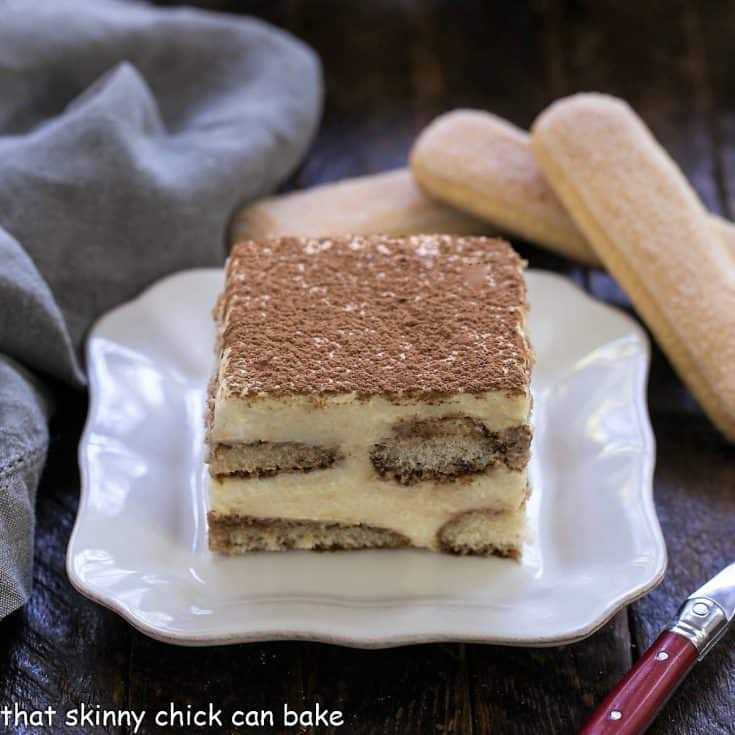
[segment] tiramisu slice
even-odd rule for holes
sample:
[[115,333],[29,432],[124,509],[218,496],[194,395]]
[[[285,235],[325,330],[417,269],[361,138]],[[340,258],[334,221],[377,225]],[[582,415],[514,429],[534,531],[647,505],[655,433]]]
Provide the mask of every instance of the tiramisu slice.
[[519,557],[524,537],[524,508],[528,490],[526,470],[531,436],[529,379],[532,356],[525,330],[526,295],[521,260],[507,243],[496,239],[423,235],[408,237],[289,238],[236,244],[227,263],[226,287],[215,312],[218,326],[217,365],[211,385],[207,435],[211,480],[209,523],[211,549],[227,553],[288,549],[345,549],[412,546],[459,553]]

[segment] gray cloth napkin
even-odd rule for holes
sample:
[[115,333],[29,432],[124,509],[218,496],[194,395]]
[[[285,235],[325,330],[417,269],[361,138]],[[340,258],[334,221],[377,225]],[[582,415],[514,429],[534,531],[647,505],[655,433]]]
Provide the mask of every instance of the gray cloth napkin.
[[27,601],[31,585],[35,490],[46,455],[48,410],[28,371],[78,385],[85,383],[80,348],[92,320],[163,275],[184,268],[220,264],[224,257],[228,218],[239,203],[271,191],[297,164],[316,129],[321,105],[321,75],[318,60],[308,48],[283,32],[261,22],[185,9],[160,9],[121,0],[0,0],[0,619]]

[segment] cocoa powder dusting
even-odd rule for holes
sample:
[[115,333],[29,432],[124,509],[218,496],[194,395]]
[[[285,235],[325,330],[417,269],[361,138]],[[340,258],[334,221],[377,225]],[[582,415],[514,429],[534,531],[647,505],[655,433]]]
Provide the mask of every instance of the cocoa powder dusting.
[[528,392],[532,354],[523,329],[527,301],[521,259],[505,241],[490,238],[424,235],[404,237],[363,236],[323,238],[284,238],[235,244],[228,262],[226,288],[217,310],[221,356],[219,379],[227,396],[354,393],[364,396],[381,394],[393,397],[500,391],[515,394]]

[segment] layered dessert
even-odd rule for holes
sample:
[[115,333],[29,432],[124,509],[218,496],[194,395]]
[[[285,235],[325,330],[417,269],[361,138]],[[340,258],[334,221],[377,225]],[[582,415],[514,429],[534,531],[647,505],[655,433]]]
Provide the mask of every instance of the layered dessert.
[[532,355],[525,329],[526,297],[522,261],[506,242],[490,238],[425,235],[405,237],[284,238],[235,244],[227,265],[225,289],[214,312],[217,324],[216,368],[210,385],[207,434],[210,485],[209,548],[230,554],[258,550],[417,547],[456,553],[519,558],[525,534],[525,505],[529,490],[526,469],[531,441],[529,384]]

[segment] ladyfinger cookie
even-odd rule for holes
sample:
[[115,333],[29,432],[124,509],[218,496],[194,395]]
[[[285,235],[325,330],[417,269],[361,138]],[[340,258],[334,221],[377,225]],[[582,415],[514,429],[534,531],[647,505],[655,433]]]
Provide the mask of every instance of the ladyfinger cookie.
[[[585,264],[599,266],[600,260],[551,190],[530,148],[530,137],[525,131],[492,114],[474,110],[457,110],[439,116],[418,137],[411,154],[411,167],[418,182],[431,196],[485,219],[504,230]],[[710,222],[735,254],[735,224],[713,215]]]
[[619,281],[682,377],[712,420],[729,439],[735,442],[735,259],[710,224],[707,213],[683,175],[631,108],[619,99],[597,94],[580,94],[556,102],[540,115],[532,127],[532,149],[554,191],[611,274]]
[[509,122],[488,113],[469,110],[455,110],[434,120],[419,136],[410,154],[410,166],[418,182],[431,196],[492,222],[508,232],[533,242],[541,243],[564,255],[589,264],[597,263],[597,259],[545,181],[543,174],[530,151],[527,134]]
[[231,241],[288,235],[321,236],[352,234],[370,235],[375,234],[396,235],[426,233],[471,234],[484,234],[493,228],[467,214],[435,201],[422,192],[407,169],[399,169],[385,173],[349,179],[263,200],[244,208],[235,216],[231,229]]

